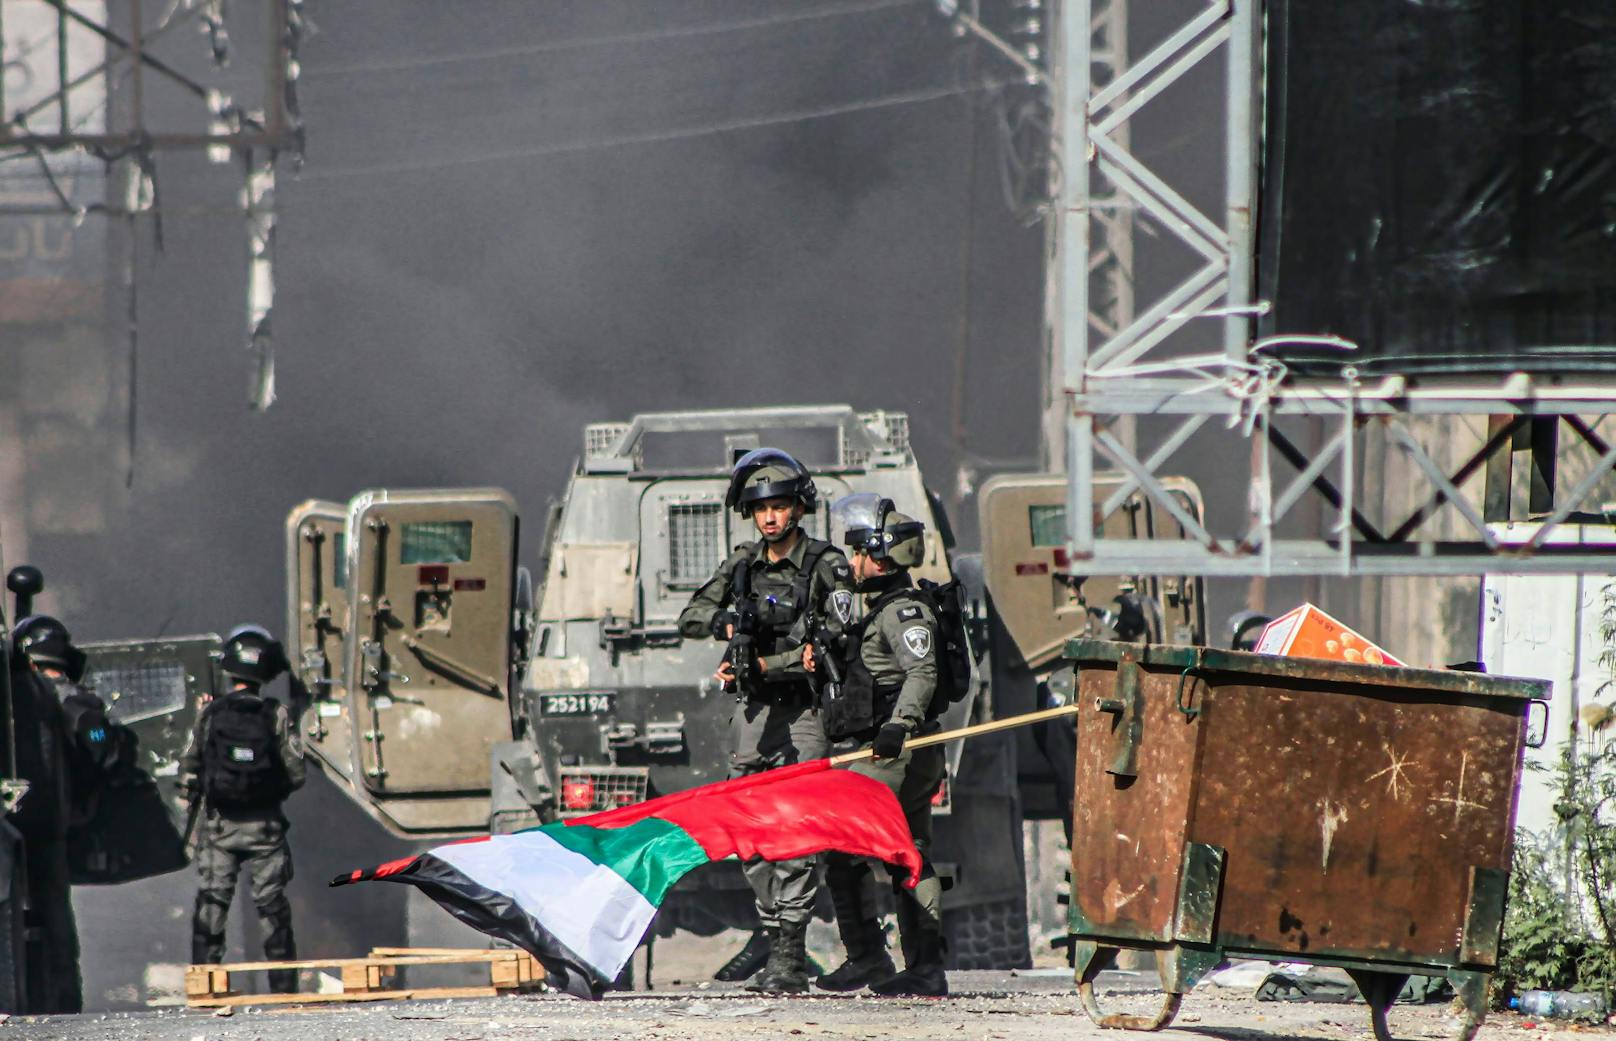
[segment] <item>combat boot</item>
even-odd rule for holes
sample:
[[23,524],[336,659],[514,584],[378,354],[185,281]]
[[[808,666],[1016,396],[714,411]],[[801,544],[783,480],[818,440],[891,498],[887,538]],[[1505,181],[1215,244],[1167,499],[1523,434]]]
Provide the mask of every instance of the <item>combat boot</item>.
[[876,919],[865,915],[859,876],[855,873],[845,880],[834,870],[827,870],[827,882],[840,883],[828,885],[838,928],[847,956],[846,960],[837,970],[817,977],[816,986],[826,991],[843,992],[859,990],[873,982],[889,978],[895,974],[895,968],[886,948],[884,932]]
[[944,965],[944,947],[941,932],[935,929],[925,929],[917,936],[912,948],[914,953],[905,970],[885,980],[870,985],[871,992],[880,996],[914,996],[941,997],[949,994]]
[[875,982],[892,978],[897,970],[885,948],[885,935],[877,921],[861,920],[848,927],[839,923],[842,939],[848,955],[846,960],[836,971],[817,977],[816,986],[826,991],[845,992],[858,990]]
[[948,992],[944,964],[944,945],[940,922],[926,915],[912,893],[902,893],[898,898],[896,911],[906,967],[904,971],[869,986],[872,993],[881,996],[945,996]]
[[808,990],[805,942],[806,924],[786,922],[770,931],[770,951],[766,967],[745,987],[748,991],[772,994],[801,994]]
[[769,956],[770,946],[768,933],[760,927],[751,934],[745,946],[733,957],[717,970],[713,979],[724,982],[738,982],[746,980],[755,975],[764,965]]

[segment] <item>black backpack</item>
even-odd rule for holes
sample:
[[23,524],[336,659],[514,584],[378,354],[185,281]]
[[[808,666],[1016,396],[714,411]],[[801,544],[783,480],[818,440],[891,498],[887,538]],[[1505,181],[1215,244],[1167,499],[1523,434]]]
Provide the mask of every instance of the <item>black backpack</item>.
[[279,753],[276,729],[276,702],[254,695],[237,693],[225,696],[205,710],[202,753],[203,791],[208,804],[219,810],[263,809],[277,805],[290,794],[291,786]]
[[974,661],[967,630],[964,589],[957,579],[941,585],[926,579],[920,579],[914,592],[931,607],[937,623],[937,685],[932,704],[932,711],[939,714],[949,705],[964,699],[970,691]]

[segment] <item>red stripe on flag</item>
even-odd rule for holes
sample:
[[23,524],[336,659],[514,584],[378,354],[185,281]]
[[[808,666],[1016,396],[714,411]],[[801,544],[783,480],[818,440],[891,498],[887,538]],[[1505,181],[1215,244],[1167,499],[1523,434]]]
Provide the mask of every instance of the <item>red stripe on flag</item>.
[[709,799],[726,797],[762,785],[773,785],[794,778],[829,770],[829,759],[817,759],[694,788],[623,807],[566,820],[568,825],[601,828],[620,828],[649,817],[662,817],[668,808],[695,799],[702,799],[704,806]]
[[[418,856],[413,855],[379,865],[369,872],[367,877],[371,879],[381,879],[402,872],[411,866],[418,860]],[[362,873],[356,871],[354,880],[358,881]]]
[[[683,828],[714,861],[733,854],[746,861],[758,857],[769,861],[789,860],[826,850],[837,850],[859,856],[868,856],[907,868],[911,887],[918,879],[921,863],[900,804],[889,788],[870,778],[844,770],[826,770],[813,775],[799,774],[717,798],[687,801],[664,808],[654,816]],[[770,771],[763,778],[781,771]]]

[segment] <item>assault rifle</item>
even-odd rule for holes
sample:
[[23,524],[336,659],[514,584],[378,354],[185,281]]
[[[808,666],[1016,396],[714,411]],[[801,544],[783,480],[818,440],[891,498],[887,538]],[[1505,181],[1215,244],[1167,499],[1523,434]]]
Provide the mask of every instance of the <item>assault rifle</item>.
[[731,667],[733,680],[724,685],[724,691],[743,697],[752,692],[757,680],[756,666],[759,625],[756,607],[751,594],[751,572],[745,560],[736,565],[731,577],[732,622],[733,628],[723,658]]

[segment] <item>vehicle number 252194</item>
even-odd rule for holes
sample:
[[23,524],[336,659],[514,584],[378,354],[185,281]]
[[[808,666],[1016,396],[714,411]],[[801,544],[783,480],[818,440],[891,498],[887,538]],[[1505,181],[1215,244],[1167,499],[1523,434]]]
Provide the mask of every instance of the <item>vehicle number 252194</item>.
[[587,715],[612,712],[614,705],[614,694],[610,692],[571,692],[567,693],[540,694],[540,713],[546,716],[566,716]]

